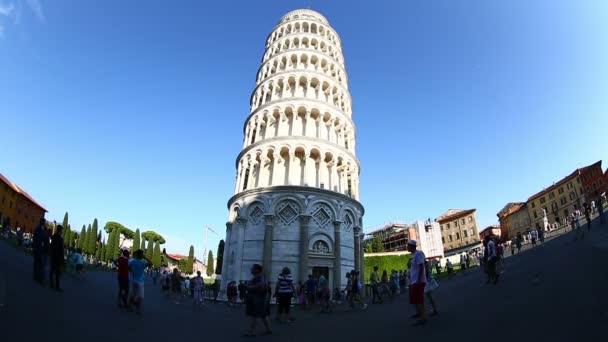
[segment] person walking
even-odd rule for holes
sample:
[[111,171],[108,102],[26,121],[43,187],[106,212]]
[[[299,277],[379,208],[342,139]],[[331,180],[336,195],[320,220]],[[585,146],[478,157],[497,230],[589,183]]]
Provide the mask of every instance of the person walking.
[[432,268],[428,260],[425,264],[426,277],[427,283],[426,281],[424,292],[431,305],[432,311],[430,316],[433,317],[439,314],[435,300],[433,296],[434,291],[439,287],[432,272]]
[[161,278],[161,287],[162,293],[165,297],[169,297],[170,293],[171,281],[171,277],[167,270],[164,270],[162,275]]
[[353,270],[350,274],[350,286],[351,284],[350,293],[350,308],[353,309],[355,308],[355,303],[360,304],[360,309],[363,310],[367,308],[367,304],[362,301],[360,293],[363,287],[359,279],[359,272]]
[[460,269],[463,273],[466,269],[466,262],[464,254],[461,254],[460,257]]
[[419,326],[427,323],[426,312],[424,305],[424,290],[427,282],[425,262],[426,262],[424,253],[417,249],[417,244],[416,240],[409,240],[407,246],[408,251],[413,254],[412,262],[410,270],[409,302],[416,308],[416,314],[411,317],[417,319],[413,326]]
[[284,267],[278,277],[276,286],[275,291],[275,296],[277,299],[278,307],[278,311],[277,318],[280,323],[286,323],[293,320],[290,314],[291,301],[294,295],[295,291],[293,283],[293,278],[290,270],[288,267]]
[[516,236],[516,241],[517,253],[519,254],[521,251],[522,246],[523,242],[523,237],[521,233],[522,232],[518,232]]
[[330,293],[328,280],[326,279],[324,275],[320,275],[319,279],[320,299],[321,313],[330,313],[331,311],[331,307],[330,302],[331,298]]
[[591,207],[586,203],[585,202],[583,206],[584,210],[584,214],[587,222],[587,227],[588,231],[590,231],[592,222],[591,221]]
[[263,272],[262,266],[258,264],[254,264],[251,269],[252,278],[249,282],[247,288],[246,310],[246,314],[250,319],[249,329],[243,336],[251,337],[256,336],[256,325],[257,319],[261,319],[266,329],[266,334],[272,334],[270,323],[267,313],[266,303],[268,290],[266,281]]
[[139,249],[134,252],[134,258],[129,260],[128,265],[131,277],[131,286],[130,290],[131,296],[129,302],[130,306],[135,306],[135,311],[138,316],[142,316],[142,310],[144,295],[144,291],[145,269],[152,266],[152,264],[144,255],[143,250]]
[[181,290],[182,284],[182,278],[177,268],[174,268],[173,272],[171,276],[171,290],[175,304],[180,304],[182,292]]
[[448,275],[448,277],[451,277],[453,273],[453,269],[454,270],[452,262],[451,262],[449,258],[446,263],[446,267]]
[[35,281],[41,284],[44,282],[45,256],[45,253],[48,249],[48,245],[49,243],[45,226],[46,220],[43,218],[41,218],[38,225],[35,229],[33,236],[33,245],[32,243],[34,261],[33,268],[33,277]]
[[[372,304],[378,303],[382,303],[383,302],[380,294],[378,289],[380,285],[380,280],[378,276],[378,267],[379,266],[375,265],[372,272],[371,273],[370,277],[370,281],[372,289]],[[383,277],[387,274],[385,273],[384,272]]]
[[192,282],[193,292],[193,301],[194,307],[195,309],[200,307],[203,303],[203,299],[202,292],[204,284],[204,280],[201,276],[201,272],[197,270],[197,276],[193,278]]
[[538,233],[536,229],[532,229],[530,232],[531,243],[533,248],[536,246],[537,236],[538,238]]
[[599,196],[597,202],[597,209],[599,214],[600,220],[600,224],[605,224],[606,222],[605,216],[604,215],[603,204],[603,200],[602,196]]
[[573,216],[573,229],[577,230],[576,231],[575,240],[578,239],[578,236],[581,235],[583,239],[584,237],[584,232],[581,227],[580,222],[580,212],[578,209],[572,214]]
[[510,244],[511,256],[515,254],[515,250],[517,242],[517,237],[513,237],[510,242]]
[[496,268],[498,259],[496,248],[494,241],[487,235],[485,239],[486,251],[486,255],[487,269],[488,278],[487,283],[494,282],[494,285],[498,283],[499,276],[498,276]]
[[115,260],[113,260],[113,263],[118,270],[118,308],[123,308],[127,310],[131,310],[131,309],[128,303],[130,282],[129,281],[129,259],[130,253],[126,248],[122,252],[122,256]]
[[55,290],[59,292],[63,292],[60,286],[60,280],[61,270],[64,265],[65,261],[64,256],[64,241],[62,235],[63,230],[63,226],[57,225],[55,234],[52,237],[50,248],[50,288]]
[[314,280],[313,275],[309,275],[307,280],[306,283],[306,287],[307,307],[309,308],[313,306],[315,302],[315,298],[317,289],[317,283],[315,279]]

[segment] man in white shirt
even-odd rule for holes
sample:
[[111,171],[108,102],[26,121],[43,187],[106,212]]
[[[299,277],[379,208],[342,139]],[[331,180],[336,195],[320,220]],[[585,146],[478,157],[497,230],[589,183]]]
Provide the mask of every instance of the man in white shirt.
[[407,247],[409,252],[413,253],[413,257],[411,260],[411,266],[409,274],[410,285],[409,288],[409,294],[410,304],[414,305],[418,313],[412,317],[418,320],[413,324],[416,326],[427,324],[427,321],[424,304],[424,290],[426,283],[426,279],[425,256],[423,252],[417,249],[417,242],[414,240],[409,240]]

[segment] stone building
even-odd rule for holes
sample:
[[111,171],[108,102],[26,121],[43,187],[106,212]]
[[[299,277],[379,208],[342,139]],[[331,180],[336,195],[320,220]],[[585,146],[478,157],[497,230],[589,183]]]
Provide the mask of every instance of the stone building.
[[38,225],[40,219],[44,217],[47,210],[42,206],[29,194],[0,173],[0,224],[4,225],[8,223],[9,227],[20,228],[27,233],[33,233],[34,228]]
[[492,225],[494,226],[489,226],[479,232],[479,237],[482,241],[488,236],[496,236],[500,237],[501,235],[501,230],[500,226],[496,225]]
[[520,202],[518,203],[508,203],[497,215],[500,225],[500,235],[502,240],[509,240],[516,236],[518,232],[523,234],[527,232],[531,229],[531,222],[527,206],[525,202]]
[[442,234],[442,241],[444,245],[444,253],[449,254],[456,251],[461,252],[473,248],[477,248],[480,242],[476,217],[476,209],[463,210],[459,209],[450,209],[436,219],[439,223]]
[[274,282],[283,267],[290,267],[296,281],[305,280],[309,274],[324,275],[329,279],[331,288],[345,286],[345,272],[355,269],[363,272],[361,227],[364,209],[359,200],[359,162],[355,153],[355,125],[352,118],[352,105],[340,38],[324,16],[312,10],[301,9],[290,12],[281,18],[266,40],[266,47],[251,98],[251,111],[245,121],[243,147],[236,159],[237,178],[233,197],[228,201],[229,217],[227,224],[222,281],[222,289],[227,281],[250,279],[250,266],[255,263],[262,264],[269,281]]

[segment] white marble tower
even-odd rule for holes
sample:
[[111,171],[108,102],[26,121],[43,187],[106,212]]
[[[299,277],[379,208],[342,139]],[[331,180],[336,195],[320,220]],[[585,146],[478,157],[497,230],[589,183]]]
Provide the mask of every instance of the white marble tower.
[[283,266],[290,267],[296,281],[306,281],[308,274],[326,274],[332,288],[345,286],[345,273],[354,269],[363,270],[362,261],[363,257],[361,228],[364,209],[359,202],[359,162],[355,153],[355,127],[352,117],[352,106],[340,39],[325,17],[312,10],[301,9],[287,13],[275,27],[266,40],[266,48],[251,98],[251,112],[245,121],[243,149],[236,158],[237,177],[234,195],[228,202],[229,218],[227,225],[222,277],[222,290],[228,281],[249,280],[251,264],[262,263],[269,281],[274,283]]

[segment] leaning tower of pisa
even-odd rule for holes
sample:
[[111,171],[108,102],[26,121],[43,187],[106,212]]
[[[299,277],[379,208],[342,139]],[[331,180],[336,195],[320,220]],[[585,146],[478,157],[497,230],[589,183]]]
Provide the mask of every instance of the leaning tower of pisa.
[[361,228],[364,209],[359,200],[359,181],[360,167],[355,151],[356,131],[352,116],[352,105],[340,39],[325,17],[312,10],[301,9],[287,13],[278,23],[267,38],[265,51],[250,100],[251,110],[245,121],[243,147],[236,159],[237,174],[234,195],[227,203],[230,212],[227,224],[222,277],[223,283],[250,279],[250,266],[255,263],[263,264],[268,280],[274,282],[284,266],[290,267],[296,281],[305,281],[310,273],[317,277],[323,275],[329,280],[331,289],[345,285],[345,273],[354,269],[362,271],[362,239]]

